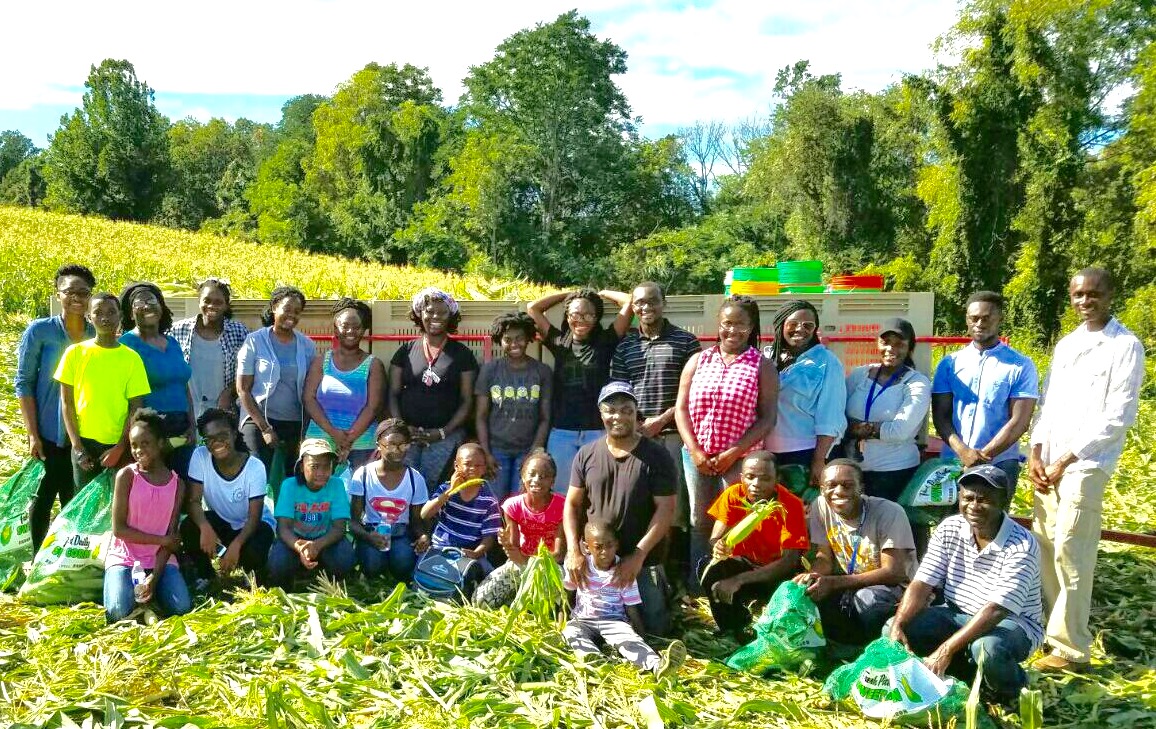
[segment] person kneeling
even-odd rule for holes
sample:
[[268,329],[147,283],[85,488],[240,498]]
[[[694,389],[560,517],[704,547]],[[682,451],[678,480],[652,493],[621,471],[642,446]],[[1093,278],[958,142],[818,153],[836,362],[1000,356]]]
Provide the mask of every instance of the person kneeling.
[[565,588],[576,591],[574,608],[563,633],[568,645],[582,658],[601,654],[595,639],[600,639],[640,669],[653,672],[659,679],[676,674],[686,657],[686,646],[679,640],[673,641],[660,657],[639,635],[644,631],[640,606],[642,602],[636,580],[623,587],[613,587],[614,566],[618,561],[618,539],[613,529],[606,522],[588,521],[584,529],[583,550],[586,554],[586,568],[577,581],[572,581],[568,573],[564,580]]
[[887,499],[864,495],[864,477],[859,463],[841,457],[828,463],[821,475],[821,497],[812,504],[809,516],[810,539],[818,550],[811,571],[797,576],[794,581],[807,588],[807,595],[818,605],[826,637],[839,642],[862,645],[879,635],[885,622],[895,611],[906,585],[914,576],[916,564],[912,531],[903,507]]
[[[782,485],[778,485],[774,456],[768,451],[756,451],[746,456],[742,462],[740,483],[727,487],[709,509],[708,514],[716,519],[711,537],[712,559],[705,565],[700,565],[702,588],[708,596],[711,612],[720,631],[740,635],[753,620],[748,606],[753,600],[767,601],[782,581],[788,579],[798,570],[802,555],[810,548],[803,502]],[[750,534],[731,549],[724,538],[749,512],[747,505],[762,501],[778,501],[783,508],[764,519]]]
[[[970,681],[983,655],[983,688],[988,696],[1003,703],[1014,701],[1028,680],[1020,664],[1040,645],[1043,635],[1040,589],[1040,549],[1033,535],[1005,513],[1011,491],[1005,471],[987,464],[969,467],[959,479],[959,513],[944,520],[932,535],[928,550],[896,613],[884,634],[912,649],[939,676],[949,673]],[[941,591],[946,603],[927,607],[934,589]]]
[[[185,486],[176,473],[165,465],[162,453],[164,426],[160,415],[151,409],[143,409],[136,412],[129,423],[128,440],[135,462],[119,470],[114,481],[112,511],[112,534],[106,558],[103,591],[106,620],[112,623],[128,617],[137,603],[147,603],[155,598],[169,615],[179,615],[189,612],[191,605],[189,593],[173,556],[180,546],[177,524]],[[138,566],[147,574],[141,584],[133,585]]]
[[313,575],[319,566],[336,579],[343,579],[352,571],[355,561],[354,546],[345,538],[350,515],[349,501],[343,481],[332,474],[338,460],[333,445],[322,439],[306,439],[300,446],[300,456],[295,466],[294,475],[283,480],[273,513],[277,520],[277,540],[270,549],[268,561],[268,579],[272,585],[290,588],[295,577],[303,573]]
[[[432,548],[439,550],[449,547],[460,549],[463,555],[475,561],[482,574],[487,574],[493,569],[487,555],[496,544],[501,525],[501,518],[497,501],[488,485],[482,478],[486,474],[487,464],[485,452],[478,443],[466,443],[458,448],[450,481],[440,485],[431,498],[421,509],[421,518],[427,521],[437,518],[432,538]],[[455,490],[460,486],[470,482],[476,483],[460,490]]]

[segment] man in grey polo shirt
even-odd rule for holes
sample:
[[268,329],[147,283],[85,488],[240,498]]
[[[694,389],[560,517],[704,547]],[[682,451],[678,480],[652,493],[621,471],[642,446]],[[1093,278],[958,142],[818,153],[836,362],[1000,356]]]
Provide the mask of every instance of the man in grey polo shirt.
[[[959,514],[946,518],[933,533],[928,550],[895,615],[883,633],[908,646],[940,677],[948,672],[970,681],[983,654],[983,688],[988,697],[1006,704],[1015,701],[1028,680],[1021,664],[1042,643],[1043,635],[1040,589],[1040,548],[1033,535],[1006,514],[1009,490],[1007,473],[993,465],[985,464],[968,468],[959,479]],[[934,590],[941,593],[944,603],[927,607]]]

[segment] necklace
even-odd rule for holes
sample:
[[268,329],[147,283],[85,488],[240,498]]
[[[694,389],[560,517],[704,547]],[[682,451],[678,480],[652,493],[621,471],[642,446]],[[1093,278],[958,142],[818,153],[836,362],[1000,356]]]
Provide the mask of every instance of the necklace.
[[444,348],[445,344],[435,349],[430,346],[427,338],[423,336],[422,341],[423,352],[427,362],[427,366],[423,373],[421,378],[424,386],[431,387],[441,382],[441,377],[435,372],[434,367]]
[[850,527],[845,528],[845,520],[837,514],[834,514],[838,529],[840,545],[848,547],[849,551],[847,575],[854,575],[862,538],[862,529],[865,524],[868,511],[868,503],[864,499],[861,503],[861,510],[858,525],[855,529],[859,532],[852,538],[848,532],[851,531]]

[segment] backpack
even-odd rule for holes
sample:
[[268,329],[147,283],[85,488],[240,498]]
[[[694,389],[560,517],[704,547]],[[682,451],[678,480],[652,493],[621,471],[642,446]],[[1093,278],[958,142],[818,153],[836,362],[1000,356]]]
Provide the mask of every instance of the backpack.
[[420,592],[433,598],[450,599],[462,596],[468,598],[472,593],[482,578],[482,567],[475,560],[464,555],[461,549],[453,547],[430,547],[415,566],[413,577],[413,583]]

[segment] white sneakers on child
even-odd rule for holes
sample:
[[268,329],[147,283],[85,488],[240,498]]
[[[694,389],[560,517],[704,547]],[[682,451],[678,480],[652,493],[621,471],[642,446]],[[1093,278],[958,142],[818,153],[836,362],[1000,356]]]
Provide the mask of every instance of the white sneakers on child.
[[655,677],[660,680],[669,677],[676,676],[678,670],[686,660],[687,656],[687,650],[685,644],[680,640],[673,640],[666,649],[661,652],[659,664],[655,667],[654,672]]

